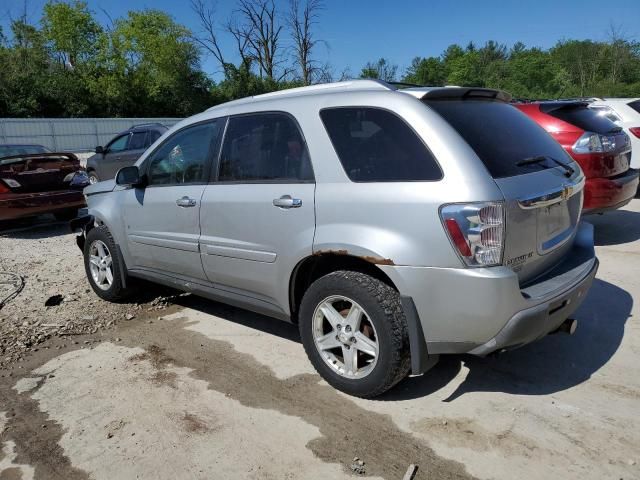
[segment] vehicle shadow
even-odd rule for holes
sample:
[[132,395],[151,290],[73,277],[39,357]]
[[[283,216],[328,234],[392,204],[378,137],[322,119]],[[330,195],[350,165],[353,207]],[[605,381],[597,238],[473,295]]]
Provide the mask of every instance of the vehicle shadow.
[[172,299],[171,303],[178,305],[211,315],[233,322],[251,329],[277,336],[281,338],[299,343],[301,342],[297,325],[231,306],[192,295],[180,296]]
[[601,215],[593,215],[585,216],[584,220],[593,224],[595,228],[594,234],[595,246],[601,246],[614,245],[633,242],[640,239],[640,213],[627,210],[617,210]]
[[623,289],[604,281],[596,279],[585,302],[573,316],[578,320],[578,328],[573,336],[561,334],[548,336],[536,342],[516,350],[485,358],[468,355],[442,356],[438,365],[421,377],[409,377],[379,399],[388,401],[418,398],[432,393],[445,386],[456,377],[464,364],[469,370],[465,379],[444,402],[450,402],[466,393],[477,392],[500,392],[523,395],[544,395],[562,391],[580,384],[587,380],[608,362],[618,349],[623,338],[625,323],[630,316],[633,304],[632,296]]
[[61,221],[55,220],[53,216],[45,215],[44,216],[34,217],[10,221],[0,221],[0,237],[23,239],[36,239],[56,237],[71,233],[68,221]]

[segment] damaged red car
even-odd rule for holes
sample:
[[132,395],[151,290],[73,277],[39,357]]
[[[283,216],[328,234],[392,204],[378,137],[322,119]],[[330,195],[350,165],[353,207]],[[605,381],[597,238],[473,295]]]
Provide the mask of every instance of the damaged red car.
[[53,214],[59,221],[75,218],[79,208],[86,206],[82,190],[89,184],[89,180],[77,157],[71,153],[53,153],[38,145],[0,145],[0,221],[11,220],[48,213]]

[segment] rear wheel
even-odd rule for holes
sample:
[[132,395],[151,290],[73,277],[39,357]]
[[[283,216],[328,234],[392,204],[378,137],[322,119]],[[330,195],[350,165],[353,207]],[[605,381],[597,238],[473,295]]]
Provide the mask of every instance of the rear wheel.
[[406,323],[398,292],[383,282],[363,273],[347,271],[337,271],[320,278],[309,287],[302,300],[299,319],[299,324],[302,341],[311,362],[322,377],[335,388],[352,395],[368,398],[376,396],[391,388],[408,374],[410,366],[409,344]]
[[101,298],[108,301],[122,301],[133,293],[133,288],[124,286],[118,249],[108,229],[104,226],[99,226],[90,230],[85,241],[84,254],[85,271],[90,284],[95,293]]

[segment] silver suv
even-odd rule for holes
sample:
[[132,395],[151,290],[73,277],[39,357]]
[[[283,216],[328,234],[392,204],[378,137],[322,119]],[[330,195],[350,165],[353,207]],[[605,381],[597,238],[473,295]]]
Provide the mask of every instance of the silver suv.
[[521,346],[556,330],[573,330],[576,321],[567,320],[585,297],[597,270],[591,225],[580,223],[584,178],[580,168],[545,131],[508,103],[509,95],[493,90],[473,88],[402,88],[376,81],[362,80],[288,90],[222,104],[177,124],[152,145],[133,167],[121,168],[115,180],[86,187],[88,215],[71,223],[83,232],[77,241],[83,250],[88,281],[100,298],[117,301],[132,293],[135,279],[148,280],[298,324],[304,349],[320,375],[337,389],[362,397],[373,397],[387,390],[407,375],[425,373],[443,353],[469,353],[479,355]]

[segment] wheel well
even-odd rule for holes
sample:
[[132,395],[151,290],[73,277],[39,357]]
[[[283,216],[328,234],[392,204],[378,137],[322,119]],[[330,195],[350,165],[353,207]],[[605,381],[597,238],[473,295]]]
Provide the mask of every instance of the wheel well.
[[291,277],[289,300],[290,298],[291,320],[297,323],[297,316],[302,298],[310,285],[317,279],[334,271],[343,270],[355,271],[369,275],[387,284],[397,291],[397,288],[386,274],[381,269],[371,262],[359,257],[346,254],[328,253],[323,253],[310,256],[301,261],[296,267]]

